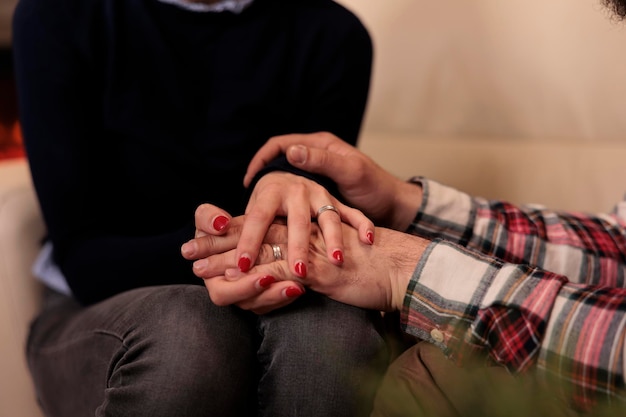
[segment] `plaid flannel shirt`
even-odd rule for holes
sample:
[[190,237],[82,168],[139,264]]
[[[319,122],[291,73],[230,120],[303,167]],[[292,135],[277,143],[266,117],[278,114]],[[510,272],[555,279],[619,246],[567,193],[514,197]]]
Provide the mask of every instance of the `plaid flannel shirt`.
[[612,215],[588,215],[580,213],[551,211],[539,206],[516,207],[507,203],[476,198],[427,179],[413,179],[422,184],[424,195],[422,206],[408,232],[434,239],[417,266],[407,291],[401,318],[405,332],[437,345],[450,357],[460,363],[478,351],[487,352],[490,358],[515,373],[537,368],[568,382],[575,408],[589,408],[602,397],[614,403],[625,401],[626,304],[626,201],[618,204]]

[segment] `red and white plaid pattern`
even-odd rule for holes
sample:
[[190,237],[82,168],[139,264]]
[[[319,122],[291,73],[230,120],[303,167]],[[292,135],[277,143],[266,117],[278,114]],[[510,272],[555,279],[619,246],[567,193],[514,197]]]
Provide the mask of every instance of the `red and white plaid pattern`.
[[575,408],[587,409],[601,400],[620,403],[626,400],[625,366],[626,328],[626,202],[620,203],[612,215],[591,215],[580,213],[551,211],[541,206],[526,206],[519,208],[507,203],[476,198],[430,180],[416,179],[424,188],[424,202],[408,232],[434,239],[416,269],[409,286],[402,315],[404,331],[440,346],[448,356],[462,363],[465,357],[482,351],[515,373],[538,369],[567,381]]

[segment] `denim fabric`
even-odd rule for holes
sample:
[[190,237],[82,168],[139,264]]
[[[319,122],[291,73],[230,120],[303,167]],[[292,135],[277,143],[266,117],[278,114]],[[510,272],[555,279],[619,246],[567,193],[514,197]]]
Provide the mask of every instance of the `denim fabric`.
[[254,416],[344,416],[367,415],[386,357],[385,345],[378,331],[376,314],[341,304],[315,294],[308,294],[288,308],[260,317],[233,307],[218,307],[212,304],[203,286],[180,285],[142,288],[123,293],[85,309],[66,296],[54,293],[48,296],[44,310],[33,323],[28,344],[28,360],[40,403],[46,415],[52,417],[113,416],[117,417]]
[[282,416],[369,416],[376,390],[388,363],[388,352],[380,331],[382,320],[380,314],[339,303],[318,294],[308,293],[288,308],[279,310],[259,318],[259,327],[262,338],[258,353],[258,357],[262,370],[258,391],[260,415],[265,417]]

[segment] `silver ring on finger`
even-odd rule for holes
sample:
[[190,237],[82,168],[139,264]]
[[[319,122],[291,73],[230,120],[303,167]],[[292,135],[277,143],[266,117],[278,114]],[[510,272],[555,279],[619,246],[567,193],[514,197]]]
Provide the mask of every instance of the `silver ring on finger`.
[[341,216],[338,210],[335,206],[331,205],[324,205],[317,210],[317,217],[319,218],[320,215],[326,211],[334,211],[340,218]]
[[273,254],[275,261],[279,261],[282,260],[282,251],[279,245],[275,244],[271,244],[271,246]]

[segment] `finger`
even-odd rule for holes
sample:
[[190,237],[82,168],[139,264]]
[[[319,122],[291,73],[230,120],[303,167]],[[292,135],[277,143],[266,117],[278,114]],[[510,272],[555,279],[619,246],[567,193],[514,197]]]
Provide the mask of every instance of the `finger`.
[[287,255],[290,267],[294,274],[301,278],[306,277],[307,272],[309,243],[311,232],[311,211],[310,204],[303,204],[301,203],[310,201],[308,189],[305,187],[294,187],[293,192],[294,198],[290,199],[288,203],[287,230],[288,235],[287,239],[288,245],[288,251]]
[[[286,262],[282,261],[265,266],[265,271],[258,270],[240,277],[235,281],[223,276],[205,280],[205,285],[213,302],[217,305],[223,306],[234,304],[241,308],[261,314],[289,304],[303,294],[305,290],[301,283],[290,281],[280,281],[274,275],[283,277],[289,275]],[[272,275],[273,271],[277,273]]]
[[181,246],[181,254],[185,259],[194,260],[210,256],[234,249],[238,243],[241,227],[241,219],[237,218],[229,228],[231,233],[217,235],[207,234],[192,239]]
[[228,269],[238,268],[235,262],[235,250],[233,250],[218,254],[196,260],[192,266],[192,271],[197,277],[205,279],[224,275]]
[[281,202],[279,197],[273,193],[268,193],[261,196],[254,202],[248,205],[245,221],[244,220],[241,233],[237,247],[236,257],[240,271],[246,272],[254,265],[261,245],[268,229],[275,217]]
[[257,173],[272,160],[281,154],[286,153],[288,148],[293,145],[300,144],[311,146],[323,146],[332,140],[331,137],[335,138],[334,136],[323,132],[308,134],[293,134],[276,136],[269,139],[257,152],[253,157],[248,166],[247,171],[244,177],[244,186],[248,187]]
[[196,210],[194,216],[196,231],[199,231],[210,234],[219,235],[226,233],[232,217],[230,214],[216,206],[207,203],[199,205]]
[[[229,279],[233,280],[245,275],[249,274],[251,270],[243,272],[235,262],[237,258],[229,252],[223,254],[215,255],[205,260],[201,259],[194,263],[194,272],[201,273],[200,277],[207,278],[218,275],[224,275]],[[282,245],[271,243],[265,243],[261,245],[255,264],[260,265],[269,264],[277,261],[286,260],[286,243]],[[286,236],[283,240],[286,242]]]
[[[246,275],[248,271],[242,272],[236,262],[235,249],[209,256],[195,261],[192,266],[193,273],[200,278],[206,279],[225,275],[227,279],[233,280]],[[269,264],[277,261],[286,260],[286,245],[263,243],[260,248],[256,260],[256,264]],[[276,254],[273,246],[277,247]],[[236,241],[235,237],[232,241]]]
[[[289,298],[293,298],[295,291],[288,289],[293,286],[300,288],[302,285],[298,283],[287,281],[277,281],[276,278],[268,274],[250,274],[233,281],[223,276],[206,279],[204,281],[210,297],[214,304],[221,306],[236,304],[241,307],[248,309],[257,308],[274,304],[278,305],[281,304]],[[271,286],[273,288],[267,296],[263,296],[264,292],[269,290]],[[284,291],[288,294],[279,294]]]
[[283,135],[270,138],[255,154],[249,164],[244,179],[244,186],[248,187],[256,174],[271,161],[281,154],[286,152],[287,147],[297,142],[298,139],[304,135],[297,134],[292,135]]
[[299,298],[305,291],[304,287],[300,284],[292,281],[282,281],[271,285],[271,286],[257,297],[238,303],[238,306],[243,309],[252,311],[257,314],[266,314],[274,310],[287,306]]
[[[343,241],[342,222],[342,218],[340,206],[344,206],[335,200],[331,206],[334,207],[337,211],[331,209],[316,213],[317,221],[323,236],[326,248],[327,258],[334,264],[339,265],[343,264],[344,259],[343,250],[344,246]],[[321,205],[320,209],[325,206]]]
[[223,276],[219,276],[203,280],[213,303],[219,306],[224,306],[233,304],[257,295],[262,291],[257,287],[258,277],[252,276],[243,277],[239,280],[233,281],[227,279]]
[[288,265],[286,261],[279,261],[261,265],[255,267],[251,275],[257,279],[269,276],[273,277],[277,280],[269,284],[264,291],[255,296],[237,303],[240,308],[252,311],[258,314],[263,314],[290,304],[306,292],[302,283],[296,281],[290,280],[291,274]]
[[310,147],[298,144],[288,147],[286,152],[287,160],[293,165],[306,171],[323,175],[328,177],[339,183],[344,182],[343,178],[353,175],[356,168],[353,164],[353,159],[347,158],[340,154],[316,147]]
[[370,245],[374,243],[375,233],[375,227],[373,222],[359,210],[343,205],[342,204],[340,211],[342,220],[354,228],[358,230],[359,239],[363,242]]

